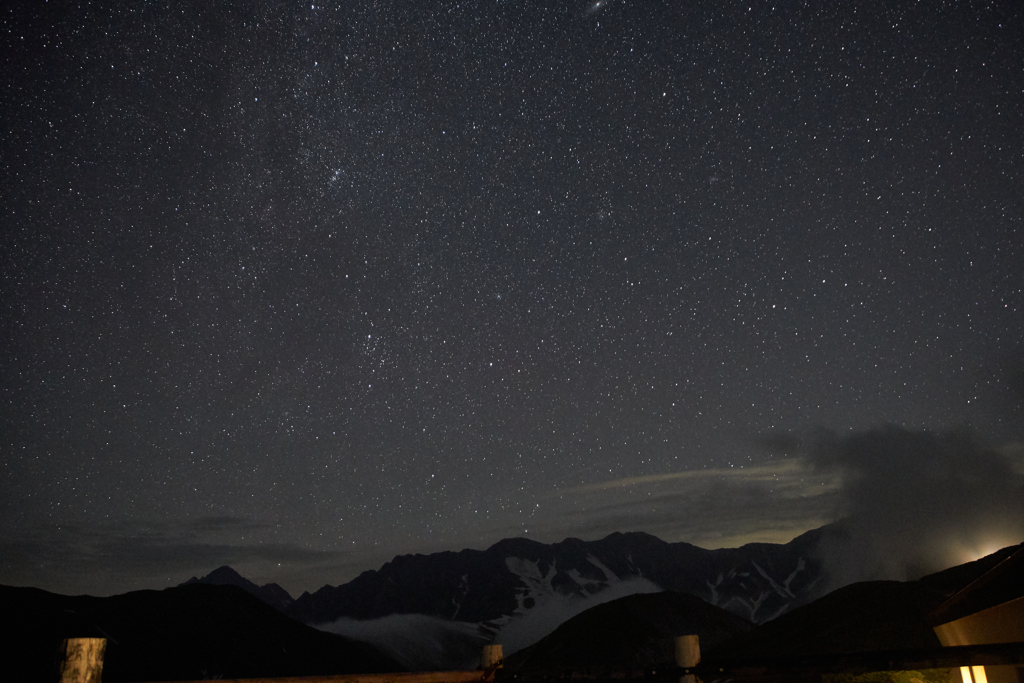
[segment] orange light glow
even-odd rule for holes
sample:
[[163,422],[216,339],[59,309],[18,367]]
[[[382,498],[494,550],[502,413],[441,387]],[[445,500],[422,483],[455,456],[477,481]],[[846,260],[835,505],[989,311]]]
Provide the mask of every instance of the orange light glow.
[[1005,537],[1001,537],[984,539],[968,545],[961,545],[950,549],[954,552],[953,559],[959,564],[975,561],[992,554],[1006,547],[1020,543],[1020,541],[1008,535]]
[[987,683],[987,677],[985,671],[984,666],[975,666],[971,667],[965,666],[961,666],[960,670],[963,683]]

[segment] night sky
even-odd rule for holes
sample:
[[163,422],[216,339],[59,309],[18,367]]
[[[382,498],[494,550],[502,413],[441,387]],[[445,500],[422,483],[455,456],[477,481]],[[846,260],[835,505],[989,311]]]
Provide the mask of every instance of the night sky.
[[170,585],[228,562],[257,582],[277,581],[293,592],[341,583],[401,553],[484,547],[508,535],[551,541],[635,530],[715,548],[756,540],[781,542],[842,515],[843,477],[796,452],[805,435],[853,436],[890,424],[910,432],[967,430],[1020,473],[1024,454],[1024,7],[1018,2],[740,2],[712,0],[490,1],[332,0],[318,3],[266,2],[27,2],[2,9],[0,51],[0,582],[98,594]]

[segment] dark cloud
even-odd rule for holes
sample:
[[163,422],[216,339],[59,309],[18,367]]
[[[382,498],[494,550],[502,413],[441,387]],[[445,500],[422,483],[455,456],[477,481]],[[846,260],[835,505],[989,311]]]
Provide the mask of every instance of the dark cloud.
[[806,455],[817,469],[841,476],[840,507],[849,536],[845,541],[834,541],[823,550],[834,586],[867,579],[908,579],[957,564],[1024,539],[1024,492],[1022,478],[1006,457],[982,442],[977,435],[966,429],[940,433],[891,426],[845,436],[820,431],[810,440]]

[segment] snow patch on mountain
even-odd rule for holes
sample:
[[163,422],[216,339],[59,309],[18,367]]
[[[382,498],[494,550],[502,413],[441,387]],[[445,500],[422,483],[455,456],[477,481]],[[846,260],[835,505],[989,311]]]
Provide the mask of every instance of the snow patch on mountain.
[[[735,567],[724,573],[719,573],[714,583],[708,579],[703,582],[709,592],[702,597],[713,605],[726,609],[755,623],[763,623],[777,617],[789,610],[792,605],[799,603],[800,598],[792,589],[793,581],[808,567],[805,558],[798,557],[795,569],[781,583],[777,580],[755,560],[749,560],[755,572],[743,571]],[[773,596],[778,596],[766,607],[766,601]],[[772,610],[771,614],[765,614],[764,610]],[[783,601],[781,605],[777,604],[779,599]]]
[[766,598],[772,594],[772,590],[762,591],[756,598],[735,596],[720,606],[751,621],[756,623],[758,610],[760,609]]
[[525,586],[516,589],[517,608],[513,614],[521,614],[537,605],[546,603],[556,592],[552,585],[554,579],[557,573],[557,565],[554,561],[546,572],[541,571],[537,562],[517,557],[509,557],[504,560],[509,571],[516,575]]
[[460,583],[455,595],[452,598],[452,602],[454,606],[454,610],[451,617],[451,620],[456,620],[463,601],[469,592],[469,575],[464,573],[461,577]]
[[768,581],[771,588],[779,595],[784,598],[796,598],[793,594],[779,585],[757,562],[751,562],[760,575]]
[[597,592],[606,587],[606,583],[599,579],[593,579],[585,577],[576,569],[571,569],[565,572],[578,587],[580,595],[589,595]]
[[783,584],[786,590],[789,595],[795,597],[795,596],[791,589],[791,585],[793,581],[799,573],[803,572],[806,567],[806,560],[802,557],[799,556],[797,566],[789,575]]
[[587,579],[576,568],[563,573],[582,589],[578,592],[560,592],[552,585],[558,572],[556,562],[543,571],[535,561],[513,557],[506,558],[506,567],[524,583],[516,592],[517,607],[513,613],[481,625],[494,633],[494,642],[503,645],[503,653],[506,657],[540,640],[570,618],[594,606],[633,594],[662,592],[663,588],[650,580],[640,577],[620,578],[592,554],[586,559],[604,574],[604,580]]
[[621,579],[616,575],[603,564],[594,555],[590,554],[587,557],[588,562],[592,564],[602,572],[605,578],[605,584],[610,585],[616,583]]
[[517,624],[546,610],[573,612],[565,606],[572,597],[583,600],[605,596],[613,587],[645,578],[658,587],[700,596],[711,603],[760,624],[811,600],[823,579],[821,564],[815,555],[823,537],[834,538],[841,530],[825,528],[809,532],[786,544],[749,544],[741,548],[706,550],[682,542],[668,543],[643,533],[616,533],[594,542],[572,538],[548,545],[524,539],[504,539],[486,549],[400,556],[376,570],[366,571],[345,585],[324,587],[312,594],[304,594],[286,609],[289,615],[307,623],[328,623],[342,617],[366,620],[393,614],[420,614],[484,625],[493,635],[507,628],[506,636],[512,639]]

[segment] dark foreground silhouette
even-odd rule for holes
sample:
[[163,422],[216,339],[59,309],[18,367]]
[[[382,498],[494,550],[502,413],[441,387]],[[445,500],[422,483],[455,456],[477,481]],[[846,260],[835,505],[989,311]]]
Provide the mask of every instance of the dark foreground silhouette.
[[322,632],[287,617],[240,588],[232,586],[192,585],[157,591],[139,591],[111,597],[63,596],[37,589],[0,586],[0,602],[4,613],[0,628],[0,656],[10,671],[19,670],[18,681],[52,683],[57,680],[56,661],[60,641],[67,637],[102,637],[108,640],[103,673],[103,683],[340,674],[399,671],[401,666],[369,645]]

